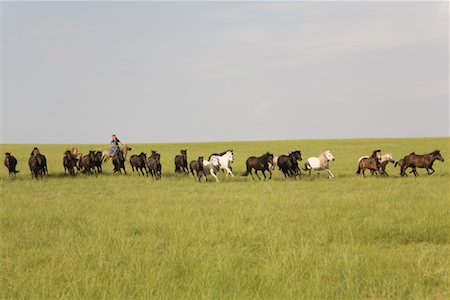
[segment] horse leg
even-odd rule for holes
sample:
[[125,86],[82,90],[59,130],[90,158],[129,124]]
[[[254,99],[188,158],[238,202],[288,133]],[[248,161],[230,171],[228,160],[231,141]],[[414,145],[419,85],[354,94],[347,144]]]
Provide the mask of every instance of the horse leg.
[[227,172],[226,176],[228,176],[229,173],[233,178],[234,176],[234,175],[230,169],[231,168],[227,167],[225,168]]
[[268,170],[270,174],[269,181],[272,177],[272,172],[269,168]]
[[256,169],[255,170],[255,174],[258,178],[260,181],[261,179],[257,172],[259,171]]
[[268,179],[267,178],[265,174],[265,170],[262,170],[263,176],[264,176],[264,180]]
[[213,169],[210,169],[210,173],[216,180],[216,182],[220,182],[219,181],[216,175],[215,174]]

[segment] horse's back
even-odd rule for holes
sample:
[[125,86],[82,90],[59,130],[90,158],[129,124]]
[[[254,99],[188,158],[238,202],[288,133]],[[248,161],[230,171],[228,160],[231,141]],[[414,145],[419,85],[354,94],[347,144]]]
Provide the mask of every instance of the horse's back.
[[310,166],[311,168],[316,169],[321,168],[320,161],[320,159],[316,157],[309,157],[307,160],[307,162]]

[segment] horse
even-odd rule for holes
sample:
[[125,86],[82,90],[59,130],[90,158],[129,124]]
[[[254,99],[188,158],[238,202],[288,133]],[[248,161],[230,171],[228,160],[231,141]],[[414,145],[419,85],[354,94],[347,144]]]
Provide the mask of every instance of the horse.
[[273,154],[268,152],[266,152],[266,153],[259,157],[257,157],[253,156],[248,158],[246,162],[246,172],[241,176],[246,176],[251,175],[253,180],[254,180],[252,169],[254,169],[255,173],[259,180],[261,179],[257,172],[260,171],[263,173],[265,180],[267,179],[266,174],[265,176],[265,171],[268,171],[270,174],[269,180],[270,179],[272,178],[272,172],[269,167],[270,162],[273,160]]
[[73,151],[69,150],[67,150],[64,154],[63,158],[64,174],[65,176],[67,172],[68,171],[71,176],[75,176],[75,173],[74,168],[76,168],[78,169],[77,163],[78,161],[77,157],[73,155]]
[[189,174],[189,172],[187,160],[187,149],[182,149],[184,150],[180,150],[180,152],[181,154],[176,155],[174,159],[175,167],[175,173],[180,172],[178,173],[182,173]]
[[[197,160],[195,160],[191,161],[189,165],[190,171],[191,172],[193,176],[195,181],[198,179],[199,182],[201,182],[201,179],[202,175],[206,177],[203,166],[203,160],[204,160],[203,156],[199,156]],[[197,174],[193,173],[196,172]]]
[[135,167],[139,177],[140,175],[139,171],[140,171],[144,177],[144,174],[143,169],[145,170],[147,177],[148,175],[147,164],[146,162],[147,158],[145,153],[143,152],[142,152],[138,155],[131,155],[129,161],[132,168],[133,173],[134,175]]
[[87,174],[93,174],[91,173],[95,172],[95,151],[90,150],[89,153],[90,154],[84,155],[80,154],[80,158],[78,161],[78,169],[80,169],[82,173]]
[[152,177],[153,178],[158,180],[161,179],[161,171],[160,154],[155,151],[151,151],[151,156],[147,158],[147,161],[146,161],[149,172]]
[[[114,156],[109,150],[106,150],[102,152],[102,163],[106,163],[108,160]],[[122,152],[124,159],[125,161],[126,159],[127,153],[133,149],[126,144],[124,144],[120,150],[119,152]]]
[[330,179],[335,177],[333,173],[331,171],[329,167],[329,162],[331,161],[335,161],[335,159],[331,151],[327,150],[318,157],[309,157],[305,163],[304,166],[303,170],[305,171],[309,171],[309,175],[310,175],[312,170],[315,170],[318,176],[320,171],[325,170],[326,170]]
[[[430,153],[422,155],[418,155],[413,152],[404,158],[404,164],[401,169],[401,176],[405,175],[405,172],[408,167],[411,167],[415,176],[418,176],[418,171],[417,173],[416,168],[426,168],[428,175],[432,175],[435,171],[432,167],[435,160],[438,160],[444,163],[444,159],[441,155],[439,150],[436,150]],[[432,171],[430,174],[430,170]]]
[[114,167],[113,172],[121,174],[121,169],[123,169],[125,176],[127,173],[126,174],[125,163],[125,157],[122,151],[119,151],[118,153],[112,156],[112,160]]
[[395,164],[395,160],[393,158],[392,154],[385,154],[381,156],[380,161],[380,172],[382,176],[386,176],[389,177],[389,175],[386,171],[386,167],[389,162]]
[[274,155],[271,163],[269,163],[269,167],[271,170],[272,171],[278,166],[278,162],[279,156],[275,155]]
[[223,153],[216,155],[212,154],[209,159],[210,162],[212,158],[217,158],[217,159],[219,163],[219,169],[223,170],[227,172],[226,176],[230,175],[234,178],[234,174],[232,172],[231,163],[235,161],[234,160],[233,150],[228,150]]
[[45,156],[40,153],[38,149],[38,148],[35,147],[31,153],[29,160],[29,165],[32,177],[38,179],[40,176],[41,178],[47,174],[48,174],[46,160]]
[[287,155],[280,155],[278,160],[278,164],[279,168],[282,172],[285,177],[290,177],[294,176],[295,179],[297,176],[301,176],[301,174],[297,161],[302,159],[300,150],[296,150],[291,152]]
[[219,180],[217,176],[216,175],[217,173],[220,169],[220,164],[218,156],[213,156],[215,155],[211,156],[210,160],[203,160],[203,168],[206,180],[207,182],[207,176],[206,176],[208,173],[215,178],[216,182],[219,182]]
[[16,177],[16,173],[17,173],[20,171],[16,170],[17,160],[17,159],[8,152],[6,152],[5,155],[4,165],[8,168],[9,176],[11,176]]
[[368,169],[372,171],[377,175],[381,174],[380,173],[379,169],[381,156],[381,150],[374,150],[371,156],[369,157],[361,157],[358,162],[358,170],[357,168],[356,174],[363,175],[364,178],[365,176],[365,169]]

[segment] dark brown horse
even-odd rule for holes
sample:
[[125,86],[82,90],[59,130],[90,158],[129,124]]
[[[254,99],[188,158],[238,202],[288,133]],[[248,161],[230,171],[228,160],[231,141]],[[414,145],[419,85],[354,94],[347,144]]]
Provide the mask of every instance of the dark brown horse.
[[16,173],[20,172],[16,170],[17,160],[14,156],[10,155],[12,154],[8,152],[4,154],[6,155],[5,156],[4,164],[8,169],[9,173],[9,177],[10,176],[16,177]]
[[413,152],[408,155],[404,158],[404,164],[401,168],[401,175],[403,176],[407,173],[405,172],[408,167],[412,168],[414,175],[418,177],[418,173],[415,168],[426,168],[428,175],[432,175],[435,171],[432,167],[435,160],[438,160],[444,163],[444,159],[441,155],[439,149],[428,154],[420,155],[416,154]]
[[273,178],[272,177],[272,173],[270,169],[270,165],[268,165],[272,162],[273,158],[273,154],[268,152],[267,152],[260,157],[255,157],[253,156],[248,158],[246,162],[246,172],[241,176],[246,176],[251,175],[253,180],[254,180],[253,174],[252,173],[252,169],[256,170],[255,171],[255,175],[258,177],[259,181],[261,179],[257,172],[260,171],[262,172],[265,179],[267,179],[266,174],[265,176],[265,171],[269,171],[270,175],[269,179]]
[[142,152],[138,155],[134,155],[130,156],[130,164],[132,168],[133,174],[134,174],[135,167],[138,174],[139,175],[140,175],[139,171],[140,171],[144,177],[144,174],[143,169],[145,170],[147,177],[148,175],[147,164],[146,162],[147,158],[145,153],[143,152]]
[[162,169],[160,161],[160,154],[155,151],[151,151],[151,156],[147,158],[147,166],[152,177],[153,178],[157,180],[161,179],[161,171]]
[[301,176],[301,172],[297,161],[301,161],[302,159],[300,150],[296,150],[291,152],[287,155],[281,155],[279,156],[277,164],[278,164],[280,170],[281,170],[285,177],[290,177],[294,176],[295,179],[297,176]]
[[71,176],[75,176],[75,172],[74,168],[78,168],[77,164],[78,160],[76,156],[69,150],[68,150],[64,153],[63,162],[64,169],[64,173],[66,176],[67,170]]
[[175,172],[183,173],[188,174],[189,172],[187,158],[187,149],[183,149],[185,150],[180,150],[180,152],[181,154],[175,156],[174,160],[175,166]]
[[44,155],[41,154],[39,150],[35,147],[31,153],[29,160],[29,165],[32,177],[38,179],[39,177],[41,178],[47,174],[48,174],[47,167],[46,159]]
[[204,171],[203,164],[203,156],[199,156],[197,160],[194,160],[190,162],[189,167],[192,174],[194,178],[194,180],[197,180],[198,179],[199,182],[201,182],[201,177],[203,176],[207,179],[206,175]]
[[373,174],[380,175],[380,165],[381,151],[379,148],[378,150],[374,150],[371,156],[369,157],[361,157],[358,163],[358,168],[356,172],[357,175],[363,175],[364,178],[365,176],[365,169],[369,169],[372,173]]
[[90,150],[89,153],[90,154],[84,155],[80,154],[80,158],[78,161],[78,169],[81,170],[82,173],[87,174],[93,174],[91,173],[95,172],[95,151]]
[[113,172],[121,174],[121,170],[123,169],[125,176],[127,173],[126,174],[125,163],[125,159],[124,155],[122,151],[118,151],[117,153],[112,156],[112,160],[114,167]]

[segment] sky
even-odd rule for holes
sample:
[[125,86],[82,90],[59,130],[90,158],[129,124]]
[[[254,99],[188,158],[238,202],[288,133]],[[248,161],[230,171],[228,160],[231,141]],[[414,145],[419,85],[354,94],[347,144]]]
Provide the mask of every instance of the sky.
[[0,143],[109,143],[112,133],[116,133],[124,143],[136,143],[351,138],[398,137],[426,137],[449,136],[449,2],[88,2],[0,2],[1,23],[0,82],[1,102]]

